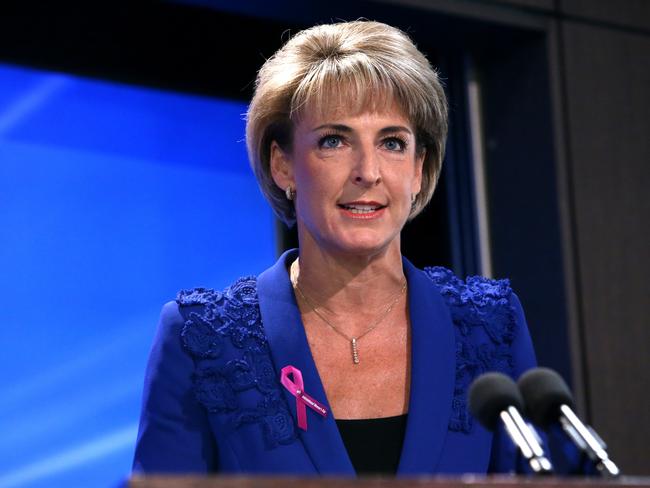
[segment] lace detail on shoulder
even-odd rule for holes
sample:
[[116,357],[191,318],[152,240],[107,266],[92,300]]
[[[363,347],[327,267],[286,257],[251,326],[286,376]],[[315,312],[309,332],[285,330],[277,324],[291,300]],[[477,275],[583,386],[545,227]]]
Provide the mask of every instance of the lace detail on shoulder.
[[[230,415],[230,422],[236,427],[247,424],[258,424],[262,430],[266,444],[271,448],[281,444],[290,444],[297,436],[292,418],[280,390],[271,360],[268,345],[261,321],[255,277],[243,277],[222,292],[203,288],[179,291],[176,301],[181,308],[188,307],[187,319],[181,332],[182,344],[191,355],[198,359],[217,359],[221,357],[227,341],[239,351],[237,357],[217,366],[215,361],[199,362],[194,377],[194,388],[197,399],[210,412]],[[238,393],[256,388],[262,398],[254,408],[243,408],[238,401]]]
[[[467,409],[467,392],[473,380],[484,372],[497,371],[510,374],[513,366],[511,348],[516,326],[514,315],[510,302],[511,290],[509,280],[495,280],[477,276],[468,277],[466,281],[461,280],[448,269],[441,267],[424,268],[425,274],[439,287],[443,297],[450,309],[452,320],[455,326],[456,344],[456,376],[451,420],[449,426],[450,430],[469,433],[472,428],[473,419]],[[472,339],[472,334],[477,327],[483,330],[490,340],[481,342]]]

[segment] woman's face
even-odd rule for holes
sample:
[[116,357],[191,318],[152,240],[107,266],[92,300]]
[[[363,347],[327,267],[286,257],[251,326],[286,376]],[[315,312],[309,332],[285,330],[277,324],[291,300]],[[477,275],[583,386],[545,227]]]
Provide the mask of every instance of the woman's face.
[[394,103],[391,108],[378,112],[370,111],[355,115],[346,114],[343,108],[326,115],[304,114],[295,128],[291,154],[286,154],[273,144],[271,162],[275,181],[283,190],[290,184],[296,191],[296,216],[301,246],[314,243],[323,250],[356,254],[370,254],[381,251],[392,245],[399,247],[399,234],[410,212],[412,197],[420,191],[424,155],[416,152],[415,130],[399,108]]

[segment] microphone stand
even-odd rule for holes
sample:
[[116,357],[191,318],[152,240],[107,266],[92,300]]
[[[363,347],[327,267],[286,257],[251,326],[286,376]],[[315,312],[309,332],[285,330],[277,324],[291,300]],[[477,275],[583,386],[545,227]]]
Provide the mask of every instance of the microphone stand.
[[526,458],[531,468],[535,474],[542,475],[548,475],[553,473],[552,464],[545,455],[542,447],[529,426],[524,420],[516,408],[510,405],[506,410],[501,411],[499,415],[505,426],[511,438],[520,450],[521,454]]
[[610,459],[606,451],[606,446],[603,440],[589,427],[584,424],[577,416],[569,406],[563,403],[560,407],[560,416],[559,420],[562,427],[565,432],[580,449],[587,453],[590,459],[595,462],[597,468],[600,473],[607,477],[614,478],[620,475],[620,471],[616,464]]

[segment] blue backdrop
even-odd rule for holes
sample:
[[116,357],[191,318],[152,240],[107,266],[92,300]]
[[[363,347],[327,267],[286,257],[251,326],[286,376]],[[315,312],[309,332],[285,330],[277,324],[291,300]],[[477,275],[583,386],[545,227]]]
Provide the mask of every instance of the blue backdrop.
[[0,65],[0,487],[74,486],[101,487],[113,485],[129,472],[137,426],[144,368],[161,305],[183,287],[204,286],[221,288],[240,275],[258,273],[275,259],[274,223],[272,213],[261,195],[246,161],[243,116],[245,103],[177,94]]

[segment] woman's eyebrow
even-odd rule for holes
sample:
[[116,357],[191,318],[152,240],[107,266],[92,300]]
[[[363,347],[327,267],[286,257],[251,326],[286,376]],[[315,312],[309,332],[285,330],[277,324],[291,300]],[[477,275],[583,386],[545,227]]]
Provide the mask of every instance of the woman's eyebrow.
[[338,132],[342,132],[347,133],[353,132],[352,128],[343,124],[323,124],[313,129],[312,132],[315,132],[323,129],[327,129],[334,130]]
[[[319,130],[327,129],[345,133],[350,133],[354,131],[351,127],[343,124],[323,124],[313,129],[312,132],[321,131]],[[379,133],[382,134],[397,132],[405,132],[412,135],[412,130],[405,126],[388,126],[380,129]]]
[[405,132],[409,134],[412,134],[412,130],[409,128],[405,126],[390,126],[388,127],[382,128],[379,132],[381,134],[397,132]]

